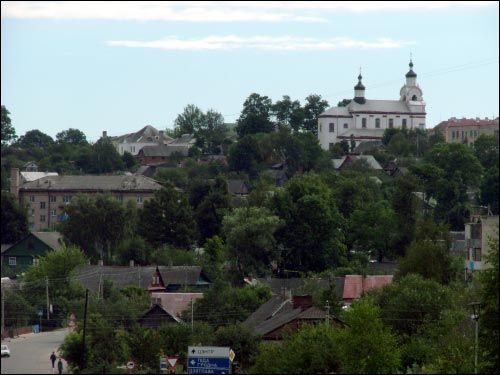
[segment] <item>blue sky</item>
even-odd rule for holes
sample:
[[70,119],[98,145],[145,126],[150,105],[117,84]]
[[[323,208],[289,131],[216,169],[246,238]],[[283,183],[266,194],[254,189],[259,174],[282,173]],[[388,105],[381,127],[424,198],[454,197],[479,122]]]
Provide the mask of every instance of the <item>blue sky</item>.
[[333,105],[344,98],[352,98],[360,65],[368,99],[398,99],[411,54],[427,106],[427,128],[451,117],[498,117],[499,87],[499,15],[497,2],[241,2],[1,2],[1,100],[10,112],[18,136],[34,128],[53,136],[71,127],[81,129],[91,141],[97,140],[104,129],[113,136],[135,131],[150,123],[159,129],[172,128],[176,117],[187,104],[194,104],[205,110],[212,108],[223,114],[227,122],[234,122],[238,117],[246,97],[253,92],[269,96],[274,102],[286,94],[301,101],[309,94],[319,94]]

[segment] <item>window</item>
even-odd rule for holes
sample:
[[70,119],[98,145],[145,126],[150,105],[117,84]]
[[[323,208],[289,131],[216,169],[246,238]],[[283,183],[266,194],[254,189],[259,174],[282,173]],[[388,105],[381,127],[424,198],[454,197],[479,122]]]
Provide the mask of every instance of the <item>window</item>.
[[46,207],[46,202],[40,202],[40,209],[45,209]]
[[378,117],[375,121],[375,126],[376,128],[380,128],[380,120]]
[[139,203],[143,203],[143,196],[137,196],[136,200],[138,204]]
[[334,132],[334,123],[329,123],[329,132]]
[[30,202],[35,202],[35,196],[30,196]]
[[40,215],[40,222],[45,222],[46,216],[44,215]]
[[68,203],[70,202],[72,197],[70,196],[63,196],[63,201],[64,203]]
[[402,119],[402,128],[405,129],[407,128],[407,119]]
[[51,209],[51,215],[52,217],[56,217],[57,216],[56,209]]
[[39,258],[33,258],[33,266],[38,266],[39,264]]
[[389,121],[389,128],[393,128],[394,124],[394,119],[390,118]]
[[413,101],[417,101],[418,99],[416,95],[413,95],[411,100]]
[[17,264],[17,262],[16,257],[9,257],[9,265],[12,266],[16,266]]
[[57,198],[56,196],[50,196],[49,201],[52,202],[56,202]]
[[346,123],[345,122],[343,126],[345,130],[346,129],[348,128],[348,124]]
[[367,122],[366,118],[362,118],[362,128],[366,128],[366,124]]
[[481,248],[474,248],[473,251],[473,260],[476,261],[481,261]]

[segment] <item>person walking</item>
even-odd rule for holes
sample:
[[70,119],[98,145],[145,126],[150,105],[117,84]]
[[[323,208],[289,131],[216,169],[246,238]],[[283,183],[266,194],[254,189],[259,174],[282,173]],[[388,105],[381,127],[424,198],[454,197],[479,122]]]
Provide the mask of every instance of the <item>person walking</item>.
[[61,374],[62,374],[63,368],[63,364],[61,358],[59,358],[58,365],[58,373]]
[[54,371],[54,368],[56,360],[56,356],[54,351],[53,351],[50,357],[50,359],[52,363],[52,368]]

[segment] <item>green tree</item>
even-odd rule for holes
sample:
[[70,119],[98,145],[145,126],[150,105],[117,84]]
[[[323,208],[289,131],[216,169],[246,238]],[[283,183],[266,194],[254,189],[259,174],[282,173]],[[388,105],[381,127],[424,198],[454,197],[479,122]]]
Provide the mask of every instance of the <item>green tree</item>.
[[303,130],[307,132],[311,132],[315,135],[317,135],[318,121],[318,116],[326,110],[330,106],[326,100],[322,100],[321,95],[312,94],[305,98],[304,113],[304,119]]
[[205,120],[205,116],[201,109],[193,104],[188,104],[184,109],[183,113],[178,115],[175,121],[175,136],[179,137],[183,134],[194,134],[195,130],[203,128],[203,124]]
[[292,101],[288,95],[284,95],[282,100],[276,102],[272,107],[273,114],[276,118],[278,127],[280,128],[287,128],[291,129],[295,132],[299,131],[303,122],[305,115],[304,110],[301,106],[299,100]]
[[226,124],[224,122],[224,117],[218,112],[210,108],[204,115],[204,120],[200,127],[195,127],[195,136],[200,140],[203,145],[203,149],[207,152],[210,153],[221,154],[222,145],[226,136],[227,128]]
[[112,251],[115,245],[124,237],[127,226],[127,219],[123,205],[116,199],[109,195],[98,194],[97,196],[78,195],[73,199],[69,205],[65,206],[64,211],[68,215],[68,219],[62,222],[60,228],[61,233],[71,242],[80,247],[91,259],[107,259],[109,262],[112,258]]
[[387,201],[383,200],[382,201],[371,203],[360,209],[354,211],[349,221],[350,235],[350,242],[355,250],[360,250],[367,254],[376,254],[379,262],[382,262],[384,257],[390,258],[394,255],[392,249],[396,237],[397,223],[397,218],[395,213]]
[[10,192],[1,191],[1,242],[7,244],[13,244],[28,234],[28,229],[27,210],[19,204],[14,196]]
[[230,347],[236,355],[237,360],[241,368],[247,369],[251,362],[251,358],[257,350],[258,340],[248,328],[238,323],[235,323],[220,327],[215,331],[214,344],[215,346]]
[[499,211],[499,169],[498,165],[488,169],[485,173],[480,188],[480,200],[481,204],[485,206],[489,206],[493,214],[498,215]]
[[107,173],[124,169],[124,164],[121,157],[114,146],[108,138],[105,137],[98,140],[92,147],[92,152],[90,156],[90,166],[89,171],[93,173]]
[[395,181],[395,188],[391,198],[391,204],[396,216],[396,220],[399,224],[396,229],[397,233],[397,236],[394,242],[394,248],[396,255],[404,255],[405,249],[412,241],[414,237],[417,215],[417,206],[416,197],[413,192],[417,191],[418,182],[414,176],[410,174],[409,175],[397,177]]
[[340,362],[341,362],[341,373],[356,374],[374,374],[395,373],[400,365],[400,353],[396,337],[392,333],[390,329],[384,325],[381,319],[381,309],[377,307],[372,299],[368,297],[365,297],[355,301],[347,311],[344,317],[347,327],[339,331],[337,339]]
[[243,109],[240,116],[237,121],[236,130],[240,138],[246,135],[263,132],[268,133],[273,130],[273,124],[270,119],[272,107],[272,102],[270,98],[266,96],[262,96],[256,93],[252,93],[245,101],[243,105]]
[[3,104],[1,107],[1,140],[2,146],[3,146],[12,140],[15,140],[16,136],[15,129],[11,124],[10,113]]
[[479,136],[474,143],[474,153],[477,158],[481,164],[486,170],[495,166],[498,168],[499,162],[499,140],[498,136],[488,135],[482,134],[484,135]]
[[154,198],[145,202],[144,206],[139,215],[138,233],[152,245],[157,246],[164,244],[169,244],[180,247],[188,247],[192,244],[196,234],[192,210],[185,196],[177,192],[170,183],[155,193]]
[[230,205],[229,195],[225,192],[215,190],[208,194],[196,209],[195,212],[194,217],[197,223],[200,243],[203,243],[206,239],[219,234],[221,230],[223,217],[228,212]]
[[276,259],[276,242],[274,236],[275,231],[282,226],[283,222],[266,208],[250,207],[236,208],[232,213],[228,214],[224,217],[222,231],[225,237],[228,251],[228,255],[237,267],[238,273],[242,276],[249,273],[261,273],[270,269],[271,262]]
[[238,143],[234,144],[230,147],[228,162],[231,170],[247,172],[252,176],[256,175],[258,166],[261,161],[258,144],[255,137],[250,135],[247,135],[240,139]]
[[61,143],[65,143],[73,145],[84,145],[88,144],[85,134],[81,131],[77,129],[71,128],[70,129],[60,132],[56,134],[56,138],[57,142]]
[[351,99],[343,99],[343,100],[338,102],[337,106],[340,107],[344,107],[348,106],[348,105],[351,101]]
[[38,148],[46,148],[51,146],[55,143],[52,138],[46,134],[45,134],[38,130],[31,130],[27,132],[17,140],[16,145],[20,147],[25,149]]
[[122,156],[122,160],[123,164],[126,169],[130,169],[136,165],[137,165],[137,161],[134,156],[130,153],[126,151],[125,151]]

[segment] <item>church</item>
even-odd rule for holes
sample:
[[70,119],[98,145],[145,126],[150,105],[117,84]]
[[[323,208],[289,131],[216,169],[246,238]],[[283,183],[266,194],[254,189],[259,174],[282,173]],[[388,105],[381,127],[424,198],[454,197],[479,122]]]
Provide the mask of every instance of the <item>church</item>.
[[416,81],[417,75],[413,70],[413,63],[410,58],[409,70],[406,74],[406,84],[400,89],[400,100],[372,100],[365,97],[365,87],[362,82],[361,72],[358,77],[358,82],[354,88],[354,98],[347,106],[335,107],[330,108],[318,116],[318,137],[321,147],[326,150],[330,148],[336,143],[346,140],[351,145],[354,141],[356,146],[366,141],[381,141],[384,131],[388,128],[425,129],[426,112],[421,90]]

